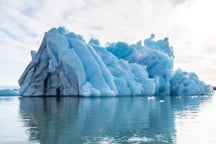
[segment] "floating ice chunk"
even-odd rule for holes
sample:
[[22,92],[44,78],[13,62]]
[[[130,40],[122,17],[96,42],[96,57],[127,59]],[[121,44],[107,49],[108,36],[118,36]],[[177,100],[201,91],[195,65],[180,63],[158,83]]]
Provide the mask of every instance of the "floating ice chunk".
[[9,89],[0,89],[0,96],[17,96],[18,94],[19,93],[15,90]]
[[37,96],[41,95],[46,96],[55,95],[70,95],[93,96],[106,96],[129,95],[143,95],[166,94],[173,94],[177,95],[188,94],[209,94],[213,91],[210,85],[206,85],[204,82],[200,81],[196,75],[192,73],[186,73],[179,70],[173,73],[173,65],[174,61],[173,48],[169,45],[168,38],[156,41],[155,42],[153,33],[150,38],[146,39],[143,43],[140,41],[135,44],[129,45],[128,43],[124,42],[111,43],[105,47],[100,46],[99,40],[91,39],[87,44],[82,36],[69,31],[62,27],[59,28],[52,28],[50,31],[46,32],[41,45],[37,53],[32,51],[32,60],[24,72],[19,80],[20,87],[19,94],[25,96]]

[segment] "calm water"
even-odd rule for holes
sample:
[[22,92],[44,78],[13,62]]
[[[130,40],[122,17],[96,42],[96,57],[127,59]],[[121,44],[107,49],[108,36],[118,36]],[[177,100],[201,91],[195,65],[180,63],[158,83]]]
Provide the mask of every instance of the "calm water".
[[179,97],[162,96],[158,97],[124,97],[102,98],[88,98],[66,97],[59,99],[53,98],[44,98],[38,97],[34,98],[24,97],[0,97],[0,144],[5,143],[14,143],[23,144],[27,143],[58,144],[77,144],[81,143],[88,144],[101,144],[130,143],[134,144],[147,143],[157,144],[168,143],[186,144],[209,143],[216,144],[216,135],[216,95],[214,96],[201,96]]

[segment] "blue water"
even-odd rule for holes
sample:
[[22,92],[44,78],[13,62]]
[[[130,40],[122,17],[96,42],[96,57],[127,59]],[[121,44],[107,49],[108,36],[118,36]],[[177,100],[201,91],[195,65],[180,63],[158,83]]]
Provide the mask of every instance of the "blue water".
[[123,97],[101,98],[88,98],[66,97],[58,99],[54,97],[45,98],[39,97],[0,97],[0,144],[5,143],[28,144],[26,143],[59,144],[116,144],[121,143],[125,144],[129,143],[136,144],[146,143],[153,144],[173,143],[182,144],[201,143],[215,144],[216,140],[215,136],[216,132],[216,95],[214,96],[182,96],[178,97],[162,96],[155,97],[151,96],[147,97]]

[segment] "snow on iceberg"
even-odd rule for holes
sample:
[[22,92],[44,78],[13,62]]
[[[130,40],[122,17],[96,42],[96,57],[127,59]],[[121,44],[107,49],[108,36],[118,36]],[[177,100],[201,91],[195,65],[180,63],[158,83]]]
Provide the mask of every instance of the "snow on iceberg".
[[[66,30],[62,27],[56,28],[52,28],[50,31],[46,32],[41,45],[37,53],[32,51],[32,60],[27,67],[19,80],[20,88],[19,94],[25,96],[67,95],[94,96],[138,95],[171,94],[180,95],[189,94],[212,94],[212,86],[202,83],[197,76],[187,76],[187,80],[175,80],[180,78],[177,73],[179,71],[173,72],[173,63],[174,59],[172,47],[169,46],[168,39],[154,41],[154,35],[144,41],[144,43],[140,42],[130,45],[124,42],[111,43],[105,47],[100,46],[99,41],[93,39],[86,43],[82,36]],[[185,84],[190,86],[185,89]],[[198,88],[204,88],[201,90]]]

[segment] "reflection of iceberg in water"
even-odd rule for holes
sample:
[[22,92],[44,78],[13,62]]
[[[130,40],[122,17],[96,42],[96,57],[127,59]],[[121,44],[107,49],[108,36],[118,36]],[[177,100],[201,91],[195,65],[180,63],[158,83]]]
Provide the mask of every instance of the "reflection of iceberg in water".
[[32,98],[22,97],[20,100],[20,113],[23,119],[28,119],[25,124],[29,129],[30,137],[30,141],[38,141],[41,143],[62,143],[66,144],[73,143],[133,143],[139,142],[140,143],[146,142],[153,143],[175,143],[175,123],[174,115],[175,111],[179,111],[187,105],[190,105],[190,102],[194,103],[194,107],[198,107],[201,101],[197,101],[193,99],[186,101],[185,105],[178,105],[178,103],[183,101],[176,101],[172,98],[168,97],[158,98],[160,97],[139,97],[131,98],[133,97],[99,98],[89,98],[65,97],[60,99],[52,98]]

